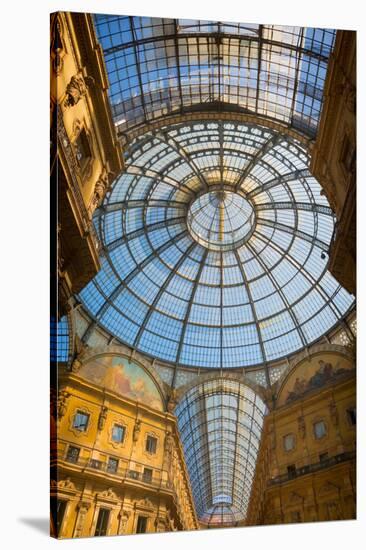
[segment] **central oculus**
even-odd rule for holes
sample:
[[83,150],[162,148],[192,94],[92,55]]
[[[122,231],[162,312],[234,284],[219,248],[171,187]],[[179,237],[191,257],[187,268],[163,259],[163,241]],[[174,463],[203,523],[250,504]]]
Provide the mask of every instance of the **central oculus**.
[[187,218],[187,223],[190,234],[197,242],[209,249],[214,250],[229,250],[238,247],[248,239],[254,228],[255,215],[251,203],[242,196],[234,192],[223,190],[210,191],[197,197],[190,205]]

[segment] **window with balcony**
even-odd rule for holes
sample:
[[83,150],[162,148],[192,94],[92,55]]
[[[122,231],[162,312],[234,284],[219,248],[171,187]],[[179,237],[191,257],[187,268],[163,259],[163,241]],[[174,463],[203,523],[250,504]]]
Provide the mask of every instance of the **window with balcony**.
[[89,466],[94,469],[99,470],[103,469],[103,462],[97,459],[90,459]]
[[149,483],[151,483],[152,480],[153,470],[149,468],[144,468],[143,475],[143,481]]
[[74,417],[73,422],[73,428],[74,428],[80,431],[86,431],[88,426],[90,415],[86,413],[81,411],[77,411]]
[[79,459],[80,449],[79,447],[71,446],[71,444],[68,448],[66,456],[66,460],[69,462],[73,463],[77,463]]
[[296,477],[296,468],[295,464],[292,464],[287,466],[287,470],[289,479]]
[[109,457],[107,467],[107,471],[111,473],[116,473],[118,469],[118,466],[119,460],[115,458],[111,457]]

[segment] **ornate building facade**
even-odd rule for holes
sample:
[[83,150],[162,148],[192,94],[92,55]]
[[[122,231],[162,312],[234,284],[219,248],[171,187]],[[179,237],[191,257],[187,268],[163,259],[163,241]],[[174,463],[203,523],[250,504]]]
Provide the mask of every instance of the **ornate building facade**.
[[55,418],[57,438],[57,445],[53,456],[51,498],[57,500],[54,504],[53,530],[62,538],[197,529],[198,524],[175,416],[165,408],[166,400],[152,373],[125,357],[107,350],[104,354],[93,355],[82,364],[77,360],[70,371],[64,371],[59,378],[59,396]]

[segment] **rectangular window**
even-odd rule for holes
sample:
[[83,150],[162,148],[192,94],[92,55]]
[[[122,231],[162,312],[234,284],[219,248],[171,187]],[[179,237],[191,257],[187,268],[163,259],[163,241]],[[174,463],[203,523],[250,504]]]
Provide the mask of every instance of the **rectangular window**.
[[77,412],[74,417],[73,424],[73,428],[74,428],[80,431],[86,431],[88,425],[89,419],[89,414],[85,413],[81,411],[77,411]]
[[147,525],[147,517],[143,516],[138,516],[137,526],[136,531],[136,533],[146,533]]
[[324,437],[326,434],[326,426],[323,420],[318,422],[314,423],[313,427],[314,429],[314,434],[316,439],[320,439]]
[[157,440],[155,437],[151,436],[147,436],[146,443],[146,451],[152,454],[155,454],[156,452],[157,444]]
[[59,499],[55,497],[51,497],[51,511],[53,524],[54,534],[58,537],[60,533],[62,524],[66,509],[67,501]]
[[119,460],[115,458],[111,457],[110,456],[108,460],[107,471],[111,473],[116,473],[118,469],[118,466]]
[[115,424],[114,425],[112,429],[112,440],[116,442],[122,443],[124,441],[125,433],[125,427],[121,425]]
[[103,462],[97,459],[90,459],[89,464],[90,467],[94,469],[100,470],[103,469]]
[[294,434],[286,434],[288,435],[284,436],[283,441],[284,450],[287,451],[293,450],[295,446],[295,438]]
[[149,483],[153,480],[152,479],[153,470],[149,468],[144,468],[143,475],[143,481]]
[[287,470],[289,479],[295,478],[296,476],[296,466],[293,464],[287,466]]
[[87,165],[89,160],[91,157],[91,152],[87,136],[85,129],[82,129],[79,134],[75,142],[75,152],[77,160],[82,170],[84,170]]
[[80,450],[80,448],[73,446],[70,445],[68,448],[67,452],[66,459],[68,462],[77,463],[79,458]]
[[94,536],[105,536],[107,533],[108,522],[110,513],[110,509],[100,508],[98,516],[97,523]]
[[347,410],[347,414],[349,422],[352,425],[356,425],[356,408],[354,407]]

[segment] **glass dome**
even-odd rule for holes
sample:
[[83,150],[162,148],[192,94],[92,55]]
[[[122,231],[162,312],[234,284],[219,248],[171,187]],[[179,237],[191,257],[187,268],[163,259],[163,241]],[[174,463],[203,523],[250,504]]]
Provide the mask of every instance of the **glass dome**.
[[213,250],[228,250],[236,248],[246,240],[254,225],[254,211],[250,202],[240,195],[231,191],[226,191],[218,185],[217,190],[213,190],[197,197],[188,210],[187,225],[192,237],[198,242],[207,248]]
[[335,218],[319,185],[309,171],[309,157],[303,146],[288,135],[263,126],[216,120],[204,120],[161,127],[135,138],[126,150],[126,171],[115,182],[94,219],[103,247],[102,269],[79,295],[92,317],[113,336],[132,347],[153,357],[180,365],[208,368],[248,367],[270,362],[300,350],[321,337],[342,318],[355,301],[327,271],[328,255],[334,229]]

